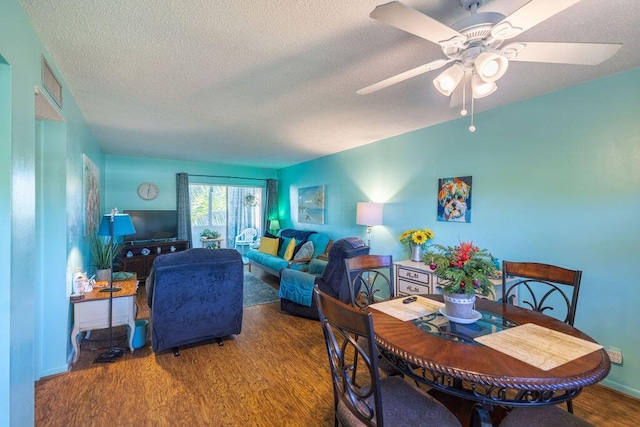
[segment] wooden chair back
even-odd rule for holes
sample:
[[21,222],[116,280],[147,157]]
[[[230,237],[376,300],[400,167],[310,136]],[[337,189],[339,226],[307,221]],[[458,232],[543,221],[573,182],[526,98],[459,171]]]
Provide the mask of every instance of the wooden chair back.
[[[552,265],[529,262],[516,262],[504,261],[502,278],[503,282],[502,291],[502,297],[504,302],[514,302],[514,295],[518,294],[518,305],[540,312],[554,311],[558,308],[553,306],[554,301],[561,300],[566,307],[566,315],[563,320],[561,313],[557,318],[573,326],[575,317],[582,272],[578,270],[572,270]],[[511,282],[511,276],[517,277],[515,282]]]
[[393,265],[392,256],[388,255],[362,255],[345,260],[346,272],[350,291],[352,306],[362,309],[373,303],[388,299],[395,295],[395,290],[393,276]]
[[[369,357],[370,354],[377,354],[371,314],[352,307],[322,292],[316,284],[314,291],[318,309],[319,318],[323,331],[332,375],[334,395],[334,412],[336,416],[336,425],[338,425],[338,407],[340,403],[363,423],[368,426],[383,426],[382,409],[382,403],[380,390],[377,357]],[[367,369],[358,369],[358,379],[352,378],[355,370],[354,359],[358,359],[366,364]],[[367,340],[358,340],[358,337],[365,337]]]

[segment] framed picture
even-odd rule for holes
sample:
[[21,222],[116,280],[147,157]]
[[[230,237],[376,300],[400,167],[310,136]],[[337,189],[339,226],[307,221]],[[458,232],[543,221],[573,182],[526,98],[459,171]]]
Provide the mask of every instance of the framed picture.
[[324,224],[324,213],[325,207],[324,190],[324,186],[315,186],[298,189],[298,221],[301,223],[320,224]]
[[437,212],[437,221],[471,223],[472,201],[472,176],[460,177],[444,178],[438,179]]
[[84,218],[84,235],[88,236],[97,232],[100,222],[100,175],[98,167],[85,155],[83,155],[83,196]]

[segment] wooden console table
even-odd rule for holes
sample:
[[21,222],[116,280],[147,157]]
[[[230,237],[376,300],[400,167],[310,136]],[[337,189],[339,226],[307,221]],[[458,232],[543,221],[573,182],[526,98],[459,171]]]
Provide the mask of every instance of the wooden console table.
[[[81,332],[109,328],[109,292],[100,292],[104,287],[95,286],[92,292],[85,293],[83,299],[71,301],[73,306],[74,316],[74,324],[71,334],[71,340],[74,350],[73,364],[77,362],[79,355],[79,337]],[[136,308],[135,304],[138,282],[135,276],[130,279],[113,282],[114,286],[122,288],[121,290],[113,293],[112,318],[112,326],[128,325],[128,342],[130,351],[133,352],[133,334],[135,330],[135,322]],[[97,282],[104,285],[108,282]]]
[[148,277],[156,257],[164,254],[182,251],[189,249],[189,242],[186,240],[171,240],[169,241],[163,241],[140,243],[131,244],[123,247],[118,258],[121,265],[121,270],[129,272],[135,272],[139,280],[144,280]]

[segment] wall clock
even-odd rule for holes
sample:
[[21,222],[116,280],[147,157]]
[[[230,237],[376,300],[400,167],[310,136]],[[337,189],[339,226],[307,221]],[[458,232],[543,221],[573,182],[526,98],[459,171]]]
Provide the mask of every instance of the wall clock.
[[152,200],[157,197],[159,193],[159,189],[157,185],[153,183],[149,182],[142,182],[138,187],[137,191],[139,196],[143,199],[148,200]]

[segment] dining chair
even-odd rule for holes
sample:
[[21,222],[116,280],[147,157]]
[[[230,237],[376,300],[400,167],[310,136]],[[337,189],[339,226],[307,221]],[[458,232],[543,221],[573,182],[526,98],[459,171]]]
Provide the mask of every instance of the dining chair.
[[[503,302],[514,302],[514,295],[518,295],[517,301],[518,305],[545,314],[551,314],[547,311],[553,311],[555,317],[570,325],[574,323],[582,272],[578,270],[571,270],[553,265],[529,262],[516,262],[504,261],[502,279],[503,283],[502,290]],[[566,308],[566,312],[562,311],[555,311],[560,307],[552,305],[559,302],[562,309]],[[511,276],[517,279],[511,282]]]
[[[502,270],[502,301],[510,303],[515,303],[522,307],[549,315],[553,311],[553,317],[573,326],[575,317],[582,272],[578,270],[572,270],[557,266],[546,264],[530,262],[518,262],[504,261]],[[572,401],[567,401],[568,412],[573,413]],[[512,277],[516,277],[514,281],[510,281]]]
[[[441,404],[421,390],[411,385],[402,378],[396,376],[380,379],[378,372],[378,359],[367,355],[376,354],[375,339],[371,314],[348,305],[324,293],[316,285],[314,292],[328,355],[334,393],[334,416],[336,426],[370,426],[399,425],[422,426],[432,425],[445,426],[462,426],[456,417]],[[356,353],[368,368],[358,370],[358,380],[352,380],[353,358]],[[357,339],[358,335],[366,338],[367,350]]]
[[[388,255],[362,255],[345,260],[345,269],[349,286],[352,307],[364,310],[371,304],[389,299],[395,295],[395,291],[393,277],[393,265],[392,256]],[[379,354],[376,349],[379,361],[379,368],[387,375],[401,375],[401,373],[390,363]],[[358,339],[364,349],[367,348],[366,338],[360,336]],[[357,364],[358,360],[356,355],[354,362],[354,374],[357,370]]]
[[538,407],[527,407],[517,408],[510,412],[500,423],[498,427],[519,427],[523,426],[532,427],[554,427],[558,426],[567,427],[594,427],[592,424],[581,418],[552,405]]
[[395,292],[392,267],[393,268],[392,256],[388,255],[363,255],[344,260],[351,298],[352,305],[357,308],[363,309],[374,303],[388,299],[394,296]]

